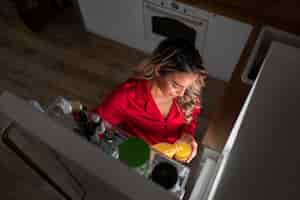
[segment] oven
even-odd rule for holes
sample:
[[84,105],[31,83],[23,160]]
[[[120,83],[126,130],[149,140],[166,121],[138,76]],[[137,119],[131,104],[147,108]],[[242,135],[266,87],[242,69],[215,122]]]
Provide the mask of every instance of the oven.
[[144,38],[152,49],[156,47],[159,42],[163,39],[167,37],[182,37],[192,42],[202,55],[204,53],[206,38],[207,31],[209,19],[211,14],[202,10],[186,5],[182,3],[178,3],[172,0],[144,0],[143,5],[144,29]]

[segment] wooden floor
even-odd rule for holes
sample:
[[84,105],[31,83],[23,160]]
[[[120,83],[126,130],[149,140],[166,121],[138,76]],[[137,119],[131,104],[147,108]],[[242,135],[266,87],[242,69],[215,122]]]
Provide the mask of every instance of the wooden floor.
[[[43,104],[47,104],[50,100],[59,95],[68,97],[78,99],[88,106],[94,106],[118,84],[125,80],[129,77],[134,66],[140,62],[146,55],[141,52],[129,47],[84,31],[76,17],[71,18],[60,15],[57,20],[52,20],[41,33],[33,33],[25,27],[20,19],[16,18],[0,18],[0,29],[5,31],[0,31],[0,64],[1,68],[0,81],[0,92],[7,90],[26,98],[32,98],[39,101]],[[223,91],[225,84],[223,81],[209,79],[207,88],[204,94],[204,115],[212,112]]]
[[16,20],[8,21],[0,18],[0,29],[5,31],[0,31],[0,64],[1,68],[0,81],[0,91],[8,90],[24,97],[29,98],[33,98],[45,103],[52,97],[59,95],[79,99],[84,103],[88,105],[93,105],[99,102],[99,98],[108,93],[114,86],[122,81],[126,80],[130,74],[130,69],[144,57],[142,53],[119,44],[82,31],[74,30],[62,26],[57,26],[56,33],[50,29],[38,34],[32,33],[23,26],[20,21]]

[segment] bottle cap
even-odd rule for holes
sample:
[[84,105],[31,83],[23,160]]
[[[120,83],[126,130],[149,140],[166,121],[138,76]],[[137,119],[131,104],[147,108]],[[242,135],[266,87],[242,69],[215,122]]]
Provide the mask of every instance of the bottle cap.
[[100,121],[100,118],[98,114],[93,113],[91,116],[91,118],[92,122],[97,123],[101,122]]
[[81,105],[80,101],[73,101],[71,102],[72,108],[72,112],[78,112],[82,110],[83,108],[82,103]]

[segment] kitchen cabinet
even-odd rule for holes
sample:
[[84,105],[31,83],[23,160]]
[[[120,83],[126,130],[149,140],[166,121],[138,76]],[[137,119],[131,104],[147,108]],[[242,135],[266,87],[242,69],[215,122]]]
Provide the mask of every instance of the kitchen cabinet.
[[229,81],[231,77],[233,71],[238,62],[250,34],[252,30],[253,26],[230,18],[219,15],[215,15],[210,18],[208,27],[205,52],[203,56],[205,63],[206,63],[209,74],[214,77],[225,81]]
[[[252,29],[251,25],[226,17],[209,12],[198,8],[194,8],[188,5],[177,2],[176,9],[170,11],[174,6],[166,7],[162,7],[161,12],[166,13],[162,15],[171,19],[181,20],[180,22],[188,24],[189,20],[185,21],[184,18],[192,18],[193,20],[200,21],[202,25],[199,42],[196,46],[201,47],[200,52],[202,53],[205,64],[208,71],[211,76],[220,80],[229,81],[232,73],[238,61]],[[89,1],[79,0],[80,9],[83,17],[86,30],[100,35],[146,52],[150,53],[153,49],[158,44],[159,40],[150,41],[146,35],[150,35],[149,31],[151,24],[145,22],[147,17],[143,0],[115,0]],[[168,5],[169,0],[149,0],[148,2],[153,3],[158,6]],[[173,13],[168,15],[167,13]]]
[[103,0],[99,1],[87,0],[78,0],[79,7],[81,12],[86,30],[88,31],[119,42],[138,49],[144,49],[143,32],[143,19],[142,0]]

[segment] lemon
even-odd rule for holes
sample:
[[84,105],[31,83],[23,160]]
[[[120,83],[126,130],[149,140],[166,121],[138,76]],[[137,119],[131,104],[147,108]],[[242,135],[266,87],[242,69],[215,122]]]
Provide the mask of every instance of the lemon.
[[160,143],[153,145],[152,148],[157,151],[161,153],[169,158],[172,158],[176,152],[177,148],[176,149],[176,145],[167,143]]
[[187,160],[190,155],[192,152],[192,148],[190,144],[186,142],[180,141],[179,141],[174,144],[176,144],[176,148],[175,159],[179,161],[183,161]]

